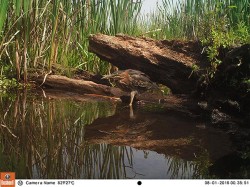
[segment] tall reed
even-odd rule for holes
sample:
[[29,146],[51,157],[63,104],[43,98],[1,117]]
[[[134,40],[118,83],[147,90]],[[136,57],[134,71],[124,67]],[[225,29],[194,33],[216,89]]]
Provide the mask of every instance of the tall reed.
[[177,0],[179,1],[171,0],[162,0],[163,6],[158,7],[158,10],[155,15],[151,16],[149,21],[153,24],[158,21],[159,28],[161,24],[162,36],[166,38],[175,38],[198,39],[202,39],[202,37],[206,37],[210,33],[213,26],[224,27],[230,30],[236,29],[239,24],[242,23],[250,29],[250,2],[247,0],[188,0]]
[[11,74],[15,74],[18,81],[22,73],[25,83],[27,80],[28,72],[31,68],[44,67],[44,73],[49,73],[53,65],[60,64],[64,67],[75,67],[100,73],[106,73],[109,67],[107,63],[103,62],[93,54],[88,52],[88,38],[90,34],[101,33],[112,35],[119,33],[123,33],[136,36],[143,35],[159,39],[183,38],[190,39],[199,39],[206,38],[211,32],[211,27],[219,26],[229,30],[235,30],[240,24],[249,30],[250,23],[249,19],[250,5],[249,0],[182,0],[162,0],[163,5],[158,7],[156,11],[148,15],[141,15],[140,12],[143,0],[112,0],[108,1],[104,0],[32,0],[28,1],[8,0],[0,0],[0,64],[11,67]]
[[6,14],[7,16],[8,5],[9,1],[7,0],[1,0],[0,3],[0,32],[1,32],[5,22],[6,16],[7,18]]
[[88,35],[100,32],[113,35],[120,32],[127,33],[133,35],[136,31],[136,19],[141,7],[141,1],[134,2],[130,0],[113,0],[109,1],[101,0],[74,0],[70,1],[62,0],[36,0],[24,1],[10,0],[12,1],[1,0],[0,27],[1,34],[0,37],[0,57],[1,61],[5,60],[11,66],[15,61],[13,69],[16,69],[16,76],[19,81],[22,72],[24,81],[27,82],[27,72],[29,68],[35,68],[40,64],[50,71],[54,64],[60,64],[66,67],[76,67],[97,72],[103,72],[107,71],[107,65],[88,52]]

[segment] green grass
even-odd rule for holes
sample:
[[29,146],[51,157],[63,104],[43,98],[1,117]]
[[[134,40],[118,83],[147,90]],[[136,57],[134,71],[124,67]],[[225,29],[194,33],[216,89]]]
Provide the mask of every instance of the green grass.
[[[8,66],[12,69],[12,73],[19,81],[21,74],[26,82],[29,68],[36,68],[39,64],[45,67],[49,72],[53,64],[58,63],[66,68],[71,67],[83,69],[98,73],[107,73],[110,67],[107,62],[103,62],[93,54],[88,52],[88,38],[90,34],[101,33],[112,35],[119,33],[123,33],[136,36],[146,36],[158,39],[190,39],[201,40],[204,44],[212,46],[212,50],[209,51],[211,56],[211,61],[216,61],[216,50],[219,45],[236,45],[249,42],[250,13],[250,4],[248,0],[187,0],[185,1],[163,0],[163,5],[158,7],[156,11],[148,15],[140,15],[142,1],[120,0],[74,0],[70,1],[66,0],[33,0],[27,1],[9,0],[11,1],[0,0],[0,60],[1,66]],[[225,35],[222,43],[215,40]]]
[[1,0],[0,3],[0,31],[2,30],[5,22],[5,20],[7,16],[6,17],[8,8],[8,2],[10,1],[6,0]]

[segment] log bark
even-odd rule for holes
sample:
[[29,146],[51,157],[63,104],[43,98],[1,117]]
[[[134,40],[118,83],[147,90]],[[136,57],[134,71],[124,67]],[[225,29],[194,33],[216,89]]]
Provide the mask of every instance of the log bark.
[[36,92],[41,95],[45,95],[43,96],[50,99],[69,100],[72,100],[80,102],[96,101],[100,101],[117,102],[121,102],[121,99],[117,97],[108,96],[93,94],[88,94],[84,93],[84,97],[81,93],[70,92],[72,91],[67,91],[59,89],[50,88],[47,88],[43,89],[39,89],[33,90]]
[[[82,94],[91,93],[103,95],[115,96],[119,97],[127,94],[118,88],[116,88],[100,84],[95,83],[91,81],[79,80],[69,78],[64,76],[58,75],[48,75],[43,85],[44,86],[50,87],[56,89],[64,90],[65,91],[69,91]],[[37,82],[37,83],[42,84],[43,80],[44,80],[44,76],[39,76],[35,78],[31,78]]]
[[147,38],[137,38],[124,35],[109,36],[102,34],[98,34],[89,36],[89,51],[95,53],[100,58],[111,63],[121,69],[136,69],[146,73],[153,81],[167,85],[171,89],[173,93],[191,93],[195,89],[198,76],[193,71],[195,66],[204,68],[208,64],[201,60],[200,50],[202,49],[197,42],[186,42],[186,43],[175,41],[158,41]]
[[[45,75],[34,76],[36,75],[30,75],[30,80],[34,81],[38,85],[42,86],[46,88],[51,88],[56,90],[60,90],[64,92],[68,92],[82,94],[87,95],[89,97],[98,99],[102,99],[109,100],[107,99],[115,100],[119,100],[123,102],[128,103],[130,102],[130,92],[125,92],[122,90],[118,88],[102,84],[99,84],[92,81],[82,80],[81,79],[69,78],[65,76],[57,75],[48,75],[46,78],[44,83],[43,83]],[[164,100],[164,96],[162,94],[146,93],[141,93],[143,94],[136,95],[136,97],[134,101],[142,100],[150,102],[157,102],[157,104],[160,100]]]

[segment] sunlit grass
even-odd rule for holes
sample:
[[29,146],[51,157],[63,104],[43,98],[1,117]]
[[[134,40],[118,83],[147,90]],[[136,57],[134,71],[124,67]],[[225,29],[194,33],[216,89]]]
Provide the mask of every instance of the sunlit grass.
[[[215,31],[218,26],[225,29],[225,32],[233,32],[241,26],[241,28],[246,28],[249,34],[250,18],[249,14],[250,8],[249,0],[185,0],[163,0],[163,5],[158,7],[155,11],[147,15],[140,15],[142,4],[141,0],[134,1],[130,0],[74,0],[70,1],[64,0],[40,0],[21,1],[13,0],[9,1],[5,0],[0,0],[0,61],[1,65],[10,66],[13,73],[19,81],[21,74],[25,82],[27,79],[29,68],[46,67],[47,73],[50,71],[53,64],[60,64],[66,68],[71,67],[83,69],[98,73],[107,73],[110,67],[107,62],[103,62],[93,54],[88,51],[88,38],[90,34],[101,33],[112,35],[122,33],[137,36],[145,36],[157,39],[172,39],[176,38],[202,40],[208,39],[214,29]],[[250,40],[244,29],[243,29],[245,36],[244,42]]]
[[[250,28],[250,5],[249,1],[245,0],[216,0],[218,1],[210,0],[177,0],[179,1],[171,0],[162,0],[162,6],[159,6],[157,10],[148,16],[144,16],[143,22],[146,22],[147,29],[150,30],[161,29],[161,31],[157,33],[153,33],[149,36],[161,39],[181,38],[186,39],[198,39],[200,40],[209,35],[211,32],[212,27],[216,26],[224,27],[229,30],[233,30],[237,28],[239,23],[243,23],[246,27]],[[221,20],[224,20],[224,25],[221,25]]]

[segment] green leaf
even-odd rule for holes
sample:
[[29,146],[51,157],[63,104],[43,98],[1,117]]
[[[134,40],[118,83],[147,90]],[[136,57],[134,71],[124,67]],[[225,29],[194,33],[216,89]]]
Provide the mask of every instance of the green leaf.
[[19,0],[15,0],[14,3],[14,8],[16,16],[19,17],[20,16],[21,8],[21,2],[23,1]]
[[2,30],[2,28],[4,24],[7,14],[9,0],[0,0],[0,33]]
[[229,6],[228,7],[228,8],[233,9],[233,8],[237,8],[237,6],[233,5]]

